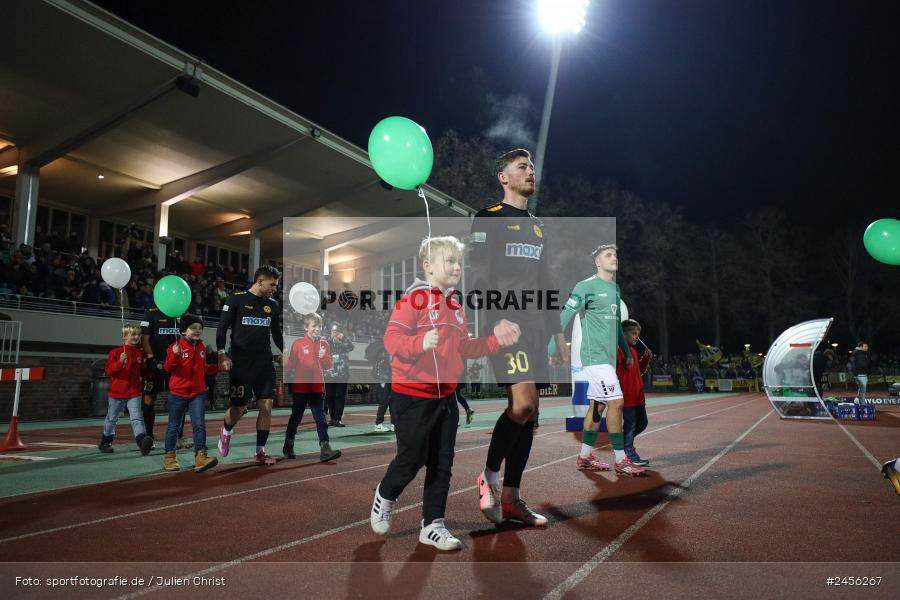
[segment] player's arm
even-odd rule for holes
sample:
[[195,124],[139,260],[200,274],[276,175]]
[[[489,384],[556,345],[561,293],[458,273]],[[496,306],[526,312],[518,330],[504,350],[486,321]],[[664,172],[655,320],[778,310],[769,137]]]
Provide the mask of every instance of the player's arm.
[[[549,257],[553,254],[548,251],[549,243],[546,237],[544,239],[542,254],[542,258],[539,262],[538,285],[540,293],[557,290],[551,274]],[[543,311],[544,330],[554,338],[557,334],[563,332],[564,328],[560,316],[555,311],[545,307]]]
[[[558,325],[553,326],[555,330],[561,332],[563,339],[571,339],[571,329],[574,317],[584,310],[586,299],[586,284],[583,282],[578,282],[571,292],[558,317],[559,321]],[[548,355],[555,356],[558,352],[558,346],[559,344],[557,336],[552,336],[548,348]]]
[[275,302],[273,301],[272,317],[270,323],[271,334],[274,343],[282,354],[284,351],[284,345],[280,306]]
[[227,298],[225,304],[223,305],[218,326],[216,332],[216,347],[219,355],[224,355],[227,341],[227,333],[229,328],[233,328],[236,316],[238,312],[237,308],[238,304],[235,300],[235,296],[232,295]]
[[150,342],[150,337],[151,331],[150,327],[151,317],[150,309],[145,309],[145,310],[140,323],[141,343],[142,350],[151,363],[155,362],[154,354]]
[[[494,271],[494,255],[498,243],[502,243],[502,239],[496,232],[496,224],[504,219],[482,216],[475,216],[470,232],[467,261],[470,267],[471,277],[471,285],[468,291],[479,290],[482,302],[486,302],[486,295],[490,287],[491,276]],[[480,322],[484,324],[483,331],[490,331],[493,327],[493,321],[487,323],[490,313],[482,308]]]

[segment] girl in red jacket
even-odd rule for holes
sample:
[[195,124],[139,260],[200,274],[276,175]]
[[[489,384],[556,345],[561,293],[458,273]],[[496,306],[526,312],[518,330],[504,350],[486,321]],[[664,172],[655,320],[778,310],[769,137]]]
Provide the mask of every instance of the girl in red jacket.
[[320,461],[325,462],[341,457],[341,451],[332,449],[329,443],[328,428],[324,414],[324,370],[332,369],[332,358],[331,349],[326,339],[321,337],[322,319],[320,315],[312,313],[303,316],[303,325],[306,335],[294,341],[291,348],[286,369],[289,377],[293,399],[292,411],[288,422],[283,450],[284,456],[289,459],[297,458],[294,452],[295,437],[304,412],[308,404],[315,420],[320,448]]
[[175,471],[180,469],[176,456],[176,445],[178,437],[179,424],[183,422],[185,411],[189,412],[193,430],[195,455],[194,468],[195,472],[202,472],[217,465],[217,459],[208,456],[206,444],[205,412],[206,392],[205,375],[218,373],[218,363],[208,364],[206,360],[206,349],[202,341],[203,325],[200,319],[192,315],[184,315],[180,318],[179,329],[182,335],[175,343],[167,349],[164,371],[170,374],[168,404],[169,417],[165,440],[164,470]]
[[124,405],[128,410],[136,442],[144,456],[152,450],[153,440],[146,432],[141,409],[141,374],[145,364],[145,358],[138,346],[140,339],[140,327],[130,323],[123,326],[123,345],[113,348],[109,353],[105,371],[110,379],[108,395],[108,410],[99,449],[103,453],[113,453],[112,443],[115,434],[118,417]]
[[422,527],[418,541],[444,550],[459,550],[463,544],[445,527],[444,516],[449,489],[459,415],[454,392],[465,371],[465,359],[476,358],[497,352],[501,346],[496,336],[469,338],[465,311],[452,293],[460,277],[463,245],[453,236],[425,239],[418,253],[427,281],[416,280],[396,304],[384,334],[384,347],[392,359],[391,407],[397,440],[397,454],[376,490],[369,523],[376,534],[385,535],[389,530],[395,503],[404,489],[415,477],[422,465],[426,468]]
[[626,363],[626,358],[621,348],[617,351],[617,376],[624,396],[623,423],[624,448],[626,455],[634,465],[645,466],[649,464],[649,460],[643,459],[639,456],[634,447],[634,438],[646,429],[648,422],[646,410],[646,403],[642,378],[649,366],[653,356],[648,347],[639,358],[635,347],[641,332],[641,325],[636,321],[628,319],[622,322],[622,328],[633,362],[629,368]]

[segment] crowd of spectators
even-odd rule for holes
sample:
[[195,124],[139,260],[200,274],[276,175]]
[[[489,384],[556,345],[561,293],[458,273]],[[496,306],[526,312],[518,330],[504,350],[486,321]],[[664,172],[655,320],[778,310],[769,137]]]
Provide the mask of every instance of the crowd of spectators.
[[[132,277],[120,294],[103,281],[100,271],[102,263],[87,254],[78,238],[65,239],[52,231],[46,235],[37,227],[34,247],[22,244],[18,249],[11,249],[7,240],[0,262],[0,297],[21,296],[129,308],[140,310],[153,306],[152,292],[156,281],[165,274],[174,273],[183,277],[192,290],[192,303],[188,311],[209,318],[218,318],[222,304],[229,293],[246,288],[249,282],[246,269],[238,269],[209,262],[206,266],[199,259],[189,262],[177,251],[171,249],[166,258],[166,267],[164,271],[157,270],[157,257],[147,243],[127,236],[122,242],[120,255],[130,266]],[[0,240],[8,238],[8,232],[0,230]]]

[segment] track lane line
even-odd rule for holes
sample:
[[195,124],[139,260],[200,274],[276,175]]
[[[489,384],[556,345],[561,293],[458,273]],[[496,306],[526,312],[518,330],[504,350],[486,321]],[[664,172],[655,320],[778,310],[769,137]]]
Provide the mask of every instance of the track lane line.
[[[318,533],[268,548],[225,562],[216,564],[202,570],[181,576],[189,579],[206,576],[246,562],[252,561],[333,535],[370,522],[368,518],[349,523]],[[747,405],[758,399],[754,398],[741,403],[674,423],[640,434],[645,436],[683,424]],[[165,588],[165,586],[151,586],[137,591],[115,597],[114,600],[130,600]],[[578,453],[564,457],[526,469],[523,473],[528,473],[549,466],[572,460]],[[470,492],[475,490],[477,486],[468,486],[449,493],[448,497]],[[419,501],[394,511],[396,513],[405,512],[422,506],[423,502]],[[562,430],[547,433],[542,435],[550,435],[566,431]],[[748,430],[737,441],[741,440],[750,431]],[[736,442],[732,442],[729,448],[733,446]],[[610,446],[606,444],[602,448]],[[761,418],[757,425],[762,422]],[[718,460],[718,456],[713,460]]]
[[664,500],[655,505],[611,542],[554,589],[544,596],[544,600],[558,600],[572,590],[594,571],[598,566],[609,558],[657,514],[692,486],[695,481],[739,443],[775,411],[771,409],[755,423],[677,487],[668,493]]
[[[302,479],[284,482],[202,498],[195,499],[132,512],[104,517],[36,531],[0,539],[0,544],[107,522],[139,516],[187,506],[286,487],[303,483],[387,467],[390,462],[381,464],[343,471],[319,475]],[[640,434],[646,436],[685,423],[745,405],[756,399],[750,399],[739,404],[696,416],[686,420],[656,428]],[[489,447],[489,443],[456,450],[456,454],[482,449]],[[569,433],[564,429],[538,434],[535,438],[544,437],[561,433]],[[686,406],[681,409],[670,409],[647,415],[654,416],[663,412],[670,412],[690,407]],[[474,433],[485,430],[481,428],[464,432],[465,433]],[[392,442],[380,442],[372,446]],[[718,402],[723,399],[717,399],[712,402]]]

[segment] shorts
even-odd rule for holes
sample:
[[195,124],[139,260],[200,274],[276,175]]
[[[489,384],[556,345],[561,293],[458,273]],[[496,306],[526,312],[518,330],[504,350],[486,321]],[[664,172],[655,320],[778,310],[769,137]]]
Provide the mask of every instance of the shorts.
[[268,351],[257,354],[245,355],[236,355],[232,357],[233,363],[230,373],[230,406],[246,406],[251,398],[262,399],[274,399],[276,376],[272,356]]
[[495,354],[488,356],[498,384],[502,386],[528,381],[535,382],[538,389],[549,386],[549,377],[547,348],[549,339],[543,332],[525,329],[516,345],[502,348]]
[[613,400],[622,400],[624,397],[615,369],[612,365],[591,365],[583,367],[584,376],[588,383],[587,395],[588,399],[604,403]]
[[154,396],[160,393],[168,390],[168,376],[162,369],[155,368],[143,377],[143,395],[149,395]]

